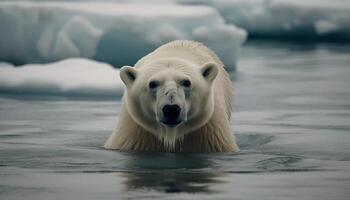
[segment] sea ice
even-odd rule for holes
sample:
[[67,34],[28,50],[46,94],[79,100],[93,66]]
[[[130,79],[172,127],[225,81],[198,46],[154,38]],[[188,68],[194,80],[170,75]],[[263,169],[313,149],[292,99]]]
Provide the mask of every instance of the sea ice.
[[234,68],[239,50],[246,37],[246,31],[237,27],[232,24],[228,25],[216,10],[207,6],[191,6],[171,4],[140,4],[136,3],[128,4],[106,2],[102,3],[98,2],[0,2],[0,60],[15,64],[38,63],[51,62],[70,57],[85,57],[109,63],[116,67],[120,67],[124,65],[132,65],[143,56],[161,44],[178,39],[190,39],[202,42],[214,50],[228,67]]
[[4,63],[0,63],[0,93],[31,94],[41,94],[64,95],[87,96],[118,96],[122,94],[123,90],[123,84],[119,77],[119,70],[114,68],[109,64],[98,62],[84,58],[71,58],[57,62],[48,64],[32,64],[16,67],[12,65]]
[[300,0],[176,0],[181,4],[187,4],[206,5],[211,6],[219,11],[226,21],[228,23],[234,24],[247,30],[250,38],[288,39],[286,40],[316,41],[322,40],[327,41],[346,41],[350,42],[350,4],[348,0],[336,0],[332,1],[324,0],[314,0],[310,1]]

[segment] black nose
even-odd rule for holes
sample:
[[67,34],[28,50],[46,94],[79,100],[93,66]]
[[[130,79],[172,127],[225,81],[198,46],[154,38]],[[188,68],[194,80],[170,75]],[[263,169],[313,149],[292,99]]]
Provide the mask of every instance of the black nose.
[[171,120],[176,120],[180,114],[181,110],[181,108],[177,105],[165,105],[162,109],[163,113],[166,118],[166,119]]

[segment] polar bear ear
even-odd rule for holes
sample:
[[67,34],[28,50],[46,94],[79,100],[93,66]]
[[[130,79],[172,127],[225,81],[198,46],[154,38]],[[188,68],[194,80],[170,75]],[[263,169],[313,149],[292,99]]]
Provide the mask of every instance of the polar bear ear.
[[212,62],[209,62],[205,64],[201,67],[201,73],[203,77],[207,80],[211,82],[214,81],[219,71],[218,68],[217,64],[216,64]]
[[122,81],[123,81],[126,86],[128,86],[132,84],[136,79],[137,75],[137,72],[133,67],[129,66],[123,66],[120,70],[120,77]]

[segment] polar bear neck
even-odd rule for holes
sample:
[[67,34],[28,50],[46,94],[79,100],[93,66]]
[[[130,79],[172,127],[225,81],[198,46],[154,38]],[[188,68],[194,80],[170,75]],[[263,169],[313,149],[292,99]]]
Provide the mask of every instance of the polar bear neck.
[[178,131],[176,128],[165,128],[163,127],[160,134],[157,134],[159,139],[163,143],[164,147],[170,151],[174,151],[175,150],[175,146],[177,142],[177,141],[181,141],[183,140],[183,136],[182,134],[179,138]]
[[[109,138],[104,147],[110,149],[128,150],[135,151],[162,152],[215,152],[238,151],[238,148],[235,142],[234,137],[230,132],[228,120],[223,114],[223,110],[219,110],[214,112],[214,113],[210,120],[202,127],[175,140],[173,139],[174,133],[168,132],[169,134],[161,139],[157,136],[151,133],[133,121],[128,112],[122,112],[121,121],[118,126],[113,135]],[[220,117],[214,116],[219,115]]]

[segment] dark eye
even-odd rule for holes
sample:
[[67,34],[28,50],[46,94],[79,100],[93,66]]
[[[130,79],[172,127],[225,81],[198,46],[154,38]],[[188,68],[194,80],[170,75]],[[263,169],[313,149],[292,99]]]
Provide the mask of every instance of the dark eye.
[[158,86],[158,82],[156,81],[153,81],[149,82],[149,87],[150,89],[154,89]]
[[190,87],[191,85],[191,81],[187,79],[181,81],[181,85],[185,87]]

